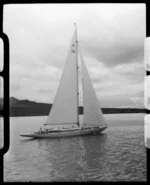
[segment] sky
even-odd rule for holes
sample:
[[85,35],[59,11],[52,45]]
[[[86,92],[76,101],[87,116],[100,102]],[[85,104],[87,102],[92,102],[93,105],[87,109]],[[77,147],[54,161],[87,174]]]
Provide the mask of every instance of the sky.
[[148,37],[145,39],[144,50],[144,63],[145,61],[144,65],[145,63],[145,69],[148,71],[150,71],[150,37]]
[[4,5],[4,23],[3,21],[4,31],[8,36],[10,43],[10,95],[20,99],[26,99],[38,102],[52,103],[56,93],[66,59],[74,29],[74,22],[77,22],[78,35],[78,39],[87,68],[94,88],[99,101],[102,107],[144,107],[144,79],[145,75],[144,62],[144,40],[146,36],[146,15],[145,4],[96,4],[40,4]]
[[145,91],[145,97],[144,95],[145,99],[145,107],[150,110],[150,75],[146,76],[145,77],[145,89],[144,93]]

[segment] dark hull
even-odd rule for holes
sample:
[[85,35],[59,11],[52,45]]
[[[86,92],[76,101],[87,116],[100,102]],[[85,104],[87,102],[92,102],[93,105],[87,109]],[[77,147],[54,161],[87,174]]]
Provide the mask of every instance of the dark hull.
[[54,138],[69,137],[80,136],[85,135],[89,135],[99,133],[105,130],[107,127],[99,127],[95,128],[89,128],[76,130],[62,131],[54,132],[44,133],[40,133],[36,132],[32,134],[25,134],[19,136],[25,137],[38,138]]

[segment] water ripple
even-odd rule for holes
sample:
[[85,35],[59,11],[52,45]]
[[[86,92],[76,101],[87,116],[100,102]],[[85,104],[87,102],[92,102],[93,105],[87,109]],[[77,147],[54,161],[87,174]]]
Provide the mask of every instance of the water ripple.
[[[26,125],[29,122],[31,126],[36,128],[38,120],[36,116],[29,119],[27,123],[26,118],[14,119],[13,121],[10,126],[19,129],[11,129],[11,146],[8,153],[5,155],[4,166],[4,177],[5,181],[37,181],[41,182],[52,181],[114,181],[146,181],[146,151],[144,147],[144,122],[142,119],[137,121],[135,115],[134,119],[129,120],[129,116],[127,120],[122,118],[119,121],[119,117],[117,114],[116,120],[110,119],[111,115],[108,120],[109,128],[102,134],[90,136],[67,138],[37,140],[21,140],[19,135],[26,129]],[[16,126],[22,124],[21,128]],[[21,119],[23,123],[20,123]]]

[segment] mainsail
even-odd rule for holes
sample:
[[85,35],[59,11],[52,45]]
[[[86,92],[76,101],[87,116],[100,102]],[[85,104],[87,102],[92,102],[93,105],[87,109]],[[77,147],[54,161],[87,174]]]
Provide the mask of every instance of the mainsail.
[[89,75],[82,56],[80,51],[81,64],[82,66],[82,75],[83,93],[83,98],[84,112],[83,123],[82,127],[89,127],[102,126],[106,125],[106,123],[100,107],[98,100],[96,96],[96,94],[93,88]]
[[[45,124],[43,125],[63,125],[70,124],[68,125],[77,124],[79,125],[79,120],[78,105],[79,101],[78,90],[78,59],[77,34],[77,30],[76,28],[72,39],[71,44],[69,51],[64,69],[56,95],[50,112]],[[83,98],[84,114],[83,118],[83,122],[84,123],[80,124],[82,128],[85,127],[93,127],[106,126],[105,120],[102,113],[99,103],[94,90],[92,86],[90,78],[82,56],[80,51],[81,66],[82,72],[82,78]]]
[[[78,66],[78,54],[77,29],[75,26],[75,31],[72,39],[71,44],[64,69],[62,75],[57,91],[53,104],[48,117],[44,125],[47,128],[41,129],[37,132],[29,134],[24,134],[20,136],[26,137],[41,138],[67,137],[76,136],[80,136],[89,134],[93,134],[101,132],[107,128],[107,125],[104,118],[94,90],[85,64],[80,52],[80,69]],[[78,110],[79,102],[81,103],[79,96],[79,92],[81,89],[83,96],[83,103],[84,111],[83,122],[79,122],[79,112]],[[82,80],[82,85],[78,79],[78,78],[79,73]]]
[[50,112],[45,124],[44,125],[56,125],[65,124],[63,125],[70,124],[79,124],[78,105],[78,80],[77,52],[77,30],[75,29],[71,44],[69,51],[64,69],[56,95]]

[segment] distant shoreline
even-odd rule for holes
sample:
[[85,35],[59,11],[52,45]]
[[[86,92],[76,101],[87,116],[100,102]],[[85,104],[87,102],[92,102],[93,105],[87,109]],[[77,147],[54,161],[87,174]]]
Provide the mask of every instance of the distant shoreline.
[[[41,108],[41,113],[37,107],[37,111],[34,107],[34,109],[29,107],[28,108],[22,107],[17,107],[13,106],[12,108],[11,106],[10,113],[10,117],[24,117],[41,116],[47,116],[49,115],[50,107],[49,109],[45,108],[46,109]],[[129,114],[140,113],[138,114],[142,113],[146,113],[146,110],[144,109],[133,109],[129,108],[131,109],[126,108],[122,109],[116,108],[102,108],[103,115],[104,114]],[[79,109],[79,115],[83,115],[83,109],[81,106]]]
[[[47,115],[21,115],[23,116],[17,115],[12,115],[14,116],[10,116],[10,118],[15,117],[36,117],[45,116],[49,116]],[[117,115],[122,114],[143,114],[146,112],[132,112],[128,113],[124,112],[125,113],[104,113],[104,115],[110,114],[114,115],[112,114],[119,114]],[[82,115],[84,114],[79,114]],[[0,117],[2,117],[1,115]]]
[[[25,100],[19,100],[13,97],[11,97],[10,100],[10,117],[17,117],[42,116],[48,116],[49,114],[50,109],[51,111],[52,104],[42,103],[38,103],[33,101]],[[142,108],[102,108],[103,115],[104,114],[124,114],[129,113],[127,114],[136,113],[146,113],[146,109]],[[83,115],[83,107],[79,107],[79,114],[82,115]],[[1,98],[0,105],[0,110],[1,110],[3,106],[2,104],[2,100]]]
[[[17,117],[36,117],[45,116],[49,116],[47,115],[12,115],[14,116],[9,116],[10,118]],[[117,115],[122,114],[143,114],[146,112],[142,112],[134,113],[136,112],[131,112],[129,113],[107,113],[103,115],[105,115],[109,114],[113,115],[114,114],[119,114]],[[2,118],[1,114],[0,117],[1,118]],[[84,114],[79,114],[82,115]]]

